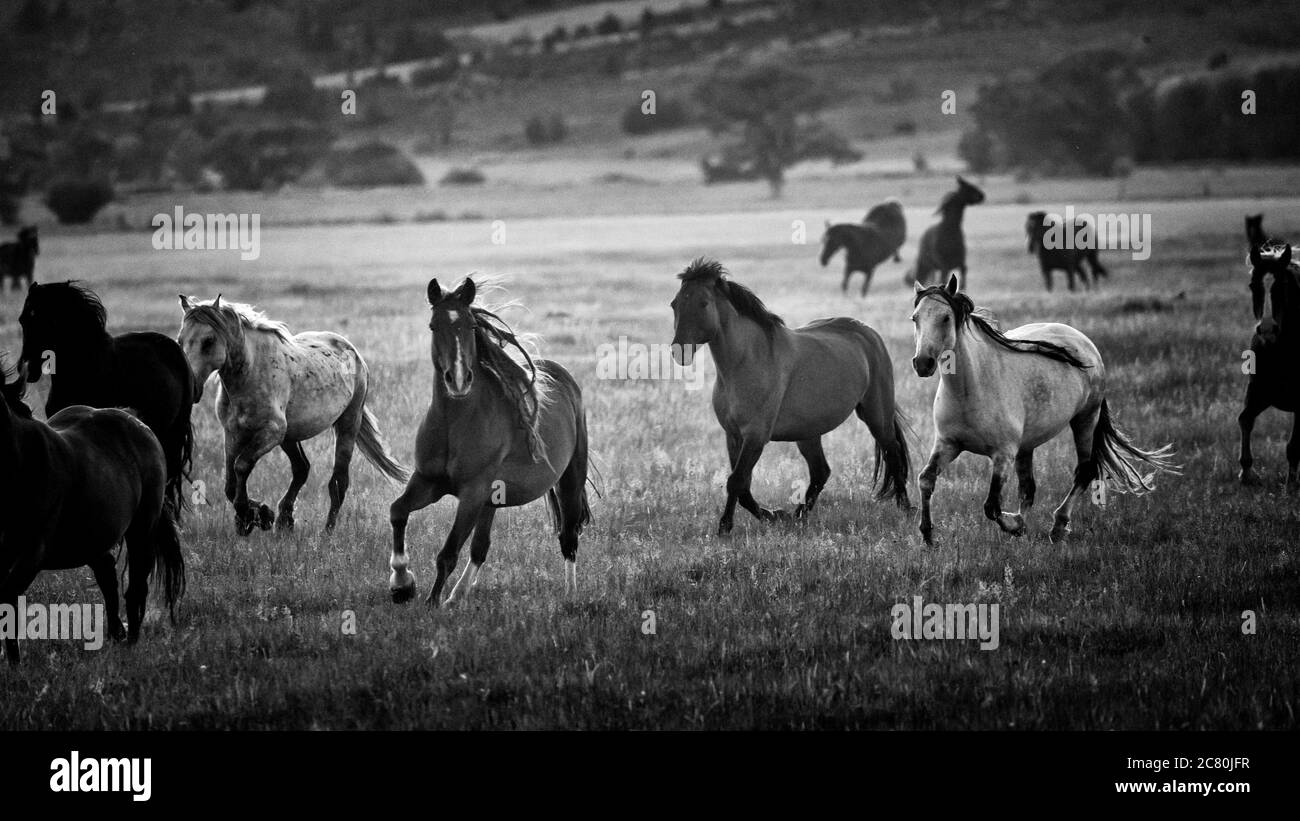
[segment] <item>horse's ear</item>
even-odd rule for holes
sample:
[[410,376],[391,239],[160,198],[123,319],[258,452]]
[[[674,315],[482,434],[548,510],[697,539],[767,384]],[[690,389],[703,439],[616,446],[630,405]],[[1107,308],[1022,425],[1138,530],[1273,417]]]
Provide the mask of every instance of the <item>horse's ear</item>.
[[959,281],[956,274],[952,273],[945,288],[949,294],[956,295],[959,290]]
[[454,295],[467,305],[472,304],[476,294],[476,286],[471,278],[467,277],[456,290]]
[[436,278],[431,278],[427,287],[427,300],[430,305],[435,305],[443,298],[443,292]]
[[188,312],[194,308],[192,299],[188,296],[180,293],[178,296],[181,308],[184,312]]
[[222,309],[221,303],[221,299],[222,295],[219,293],[216,297],[213,303],[213,308],[219,311]]
[[914,289],[915,293],[919,295],[926,290],[924,286],[918,281],[914,281]]
[[1284,251],[1279,260],[1280,267],[1285,267],[1289,266],[1291,259],[1291,245],[1287,244]]

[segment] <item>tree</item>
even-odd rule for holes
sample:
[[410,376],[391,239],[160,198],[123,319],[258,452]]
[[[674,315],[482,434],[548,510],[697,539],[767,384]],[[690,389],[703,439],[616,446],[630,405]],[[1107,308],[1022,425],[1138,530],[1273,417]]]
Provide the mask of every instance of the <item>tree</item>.
[[785,170],[800,160],[800,117],[813,114],[822,108],[827,99],[826,93],[809,77],[783,65],[769,63],[739,68],[721,68],[696,88],[695,93],[715,133],[739,130],[744,150],[751,155],[759,174],[768,181],[774,198],[781,197]]

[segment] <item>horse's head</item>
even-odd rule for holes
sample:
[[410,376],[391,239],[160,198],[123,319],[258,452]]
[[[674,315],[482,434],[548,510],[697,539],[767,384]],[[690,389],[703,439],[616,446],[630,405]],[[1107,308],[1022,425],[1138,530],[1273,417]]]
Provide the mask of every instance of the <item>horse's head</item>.
[[1252,297],[1252,312],[1258,324],[1255,332],[1266,341],[1273,341],[1282,333],[1285,323],[1290,319],[1288,312],[1299,308],[1300,286],[1296,279],[1297,273],[1291,268],[1291,247],[1288,243],[1279,253],[1275,246],[1252,246],[1249,256],[1251,270],[1249,286]]
[[670,304],[674,314],[674,335],[672,345],[672,354],[675,361],[682,366],[690,366],[693,362],[697,347],[713,341],[721,330],[719,304],[727,298],[720,289],[726,287],[723,268],[717,261],[700,259],[691,263],[679,276],[681,283],[679,290]]
[[834,231],[834,227],[828,219],[825,224],[825,230],[821,238],[822,248],[820,256],[820,264],[824,267],[828,265],[829,261],[832,257],[839,249],[841,244],[839,239],[838,232]]
[[38,229],[37,226],[27,226],[18,231],[18,237],[20,244],[30,249],[33,256],[38,255],[39,251]]
[[956,178],[958,185],[958,193],[961,200],[964,205],[976,205],[981,203],[986,199],[983,191],[963,178],[959,176]]
[[236,312],[222,302],[220,293],[213,301],[202,300],[181,294],[179,300],[183,315],[181,327],[176,340],[186,359],[194,379],[193,401],[197,403],[202,398],[203,388],[210,375],[224,367],[232,356],[231,348],[242,345],[242,323]]
[[913,312],[910,318],[914,325],[915,351],[912,363],[917,374],[924,378],[934,374],[943,355],[956,349],[958,329],[961,321],[955,306],[965,304],[961,301],[970,299],[959,293],[958,277],[953,273],[945,286],[923,287],[917,283]]
[[1045,211],[1035,211],[1028,215],[1025,227],[1028,243],[1027,247],[1030,254],[1037,253],[1042,246],[1042,240],[1047,228],[1047,216]]
[[476,285],[468,276],[455,290],[448,292],[442,290],[435,277],[428,282],[427,297],[431,310],[430,329],[432,333],[431,346],[431,357],[446,393],[451,399],[463,398],[469,394],[473,384],[475,365],[478,359],[477,342],[477,320],[471,307],[476,294]]

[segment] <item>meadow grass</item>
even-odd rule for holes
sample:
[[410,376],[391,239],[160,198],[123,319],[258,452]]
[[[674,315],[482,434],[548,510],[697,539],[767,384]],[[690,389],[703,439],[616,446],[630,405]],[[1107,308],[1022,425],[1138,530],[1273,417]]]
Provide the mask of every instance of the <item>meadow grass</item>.
[[[731,538],[714,537],[726,473],[724,444],[705,390],[689,391],[683,382],[597,381],[596,348],[623,335],[642,342],[670,342],[673,276],[696,253],[714,253],[792,325],[833,313],[857,316],[880,330],[893,356],[900,403],[914,425],[913,472],[929,451],[934,382],[911,373],[910,293],[898,264],[882,265],[868,300],[840,297],[838,263],[818,269],[815,244],[792,245],[789,219],[763,214],[512,223],[506,246],[491,246],[481,225],[369,226],[264,230],[262,260],[242,264],[229,254],[153,252],[145,234],[67,236],[46,241],[40,269],[48,278],[83,277],[104,296],[113,329],[153,328],[174,334],[179,322],[177,291],[254,302],[296,330],[337,329],[356,342],[373,369],[372,407],[400,459],[407,460],[432,387],[423,293],[430,275],[449,286],[470,269],[507,275],[528,310],[506,315],[519,329],[543,334],[543,353],[568,367],[583,386],[600,493],[579,550],[580,594],[564,600],[560,553],[541,504],[501,512],[479,587],[467,608],[434,612],[388,599],[389,503],[398,491],[358,456],[340,527],[323,536],[332,436],[307,445],[314,469],[297,508],[298,531],[237,537],[221,492],[221,439],[208,392],[198,409],[195,479],[206,483],[208,500],[184,520],[189,589],[174,626],[154,608],[140,645],[87,652],[71,642],[27,642],[21,666],[0,670],[0,726],[6,729],[517,728],[1090,728],[1123,729],[1294,728],[1300,692],[1300,565],[1296,556],[1297,501],[1281,492],[1290,417],[1271,410],[1256,427],[1255,452],[1265,487],[1245,490],[1236,484],[1237,413],[1246,382],[1238,366],[1252,328],[1246,301],[1239,203],[1156,204],[1157,245],[1149,262],[1103,252],[1113,276],[1099,292],[1045,294],[1020,232],[1025,207],[989,205],[970,211],[971,291],[1009,328],[1027,321],[1067,321],[1095,339],[1110,370],[1110,407],[1141,445],[1175,444],[1184,470],[1146,497],[1112,496],[1107,507],[1081,506],[1068,544],[1047,541],[1052,509],[1068,489],[1074,458],[1064,436],[1038,451],[1038,499],[1026,538],[1007,538],[981,514],[989,462],[966,454],[942,478],[935,498],[936,546],[922,546],[913,516],[873,499],[871,436],[855,419],[825,438],[833,475],[810,522],[765,526],[740,512]],[[997,602],[1002,610],[1000,648],[982,652],[974,641],[893,641],[890,607],[918,595],[928,602]],[[455,505],[450,499],[413,516],[408,539],[422,599]],[[784,505],[807,471],[792,445],[771,445],[758,467],[753,490],[761,502]],[[26,594],[31,601],[100,601],[88,570],[43,574]],[[258,465],[249,492],[273,504],[289,480],[287,462],[277,451]],[[0,310],[0,346],[17,347],[13,297]],[[1295,225],[1300,206],[1290,201],[1269,223]],[[904,256],[910,264],[922,223],[913,222]],[[1256,611],[1258,633],[1242,634],[1244,610]],[[356,635],[342,632],[345,610],[355,615]],[[643,633],[646,610],[654,613],[656,633]]]

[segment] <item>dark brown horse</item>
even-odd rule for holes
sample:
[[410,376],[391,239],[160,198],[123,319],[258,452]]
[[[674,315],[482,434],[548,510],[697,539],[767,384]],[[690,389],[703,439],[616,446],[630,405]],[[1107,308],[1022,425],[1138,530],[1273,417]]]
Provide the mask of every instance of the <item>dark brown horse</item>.
[[1292,262],[1291,245],[1280,247],[1267,245],[1251,247],[1249,258],[1253,315],[1258,323],[1250,347],[1254,363],[1239,421],[1241,433],[1240,464],[1240,482],[1247,485],[1259,484],[1260,480],[1254,470],[1250,441],[1255,421],[1259,414],[1271,407],[1295,415],[1293,429],[1286,451],[1289,468],[1286,483],[1287,491],[1300,491],[1300,384],[1295,375],[1300,358],[1300,267]]
[[414,470],[403,493],[390,506],[393,539],[390,592],[395,603],[408,600],[415,595],[415,577],[409,570],[404,536],[409,515],[451,494],[459,499],[453,526],[437,559],[437,576],[425,603],[437,607],[446,580],[457,564],[459,551],[472,531],[471,559],[447,600],[448,606],[469,596],[488,553],[493,519],[498,508],[524,505],[545,495],[554,518],[565,565],[565,593],[577,592],[576,559],[579,535],[591,517],[585,488],[588,466],[587,428],[580,387],[566,369],[552,361],[532,359],[513,331],[492,311],[474,304],[476,285],[468,277],[456,290],[445,293],[434,278],[428,284],[427,297],[431,310],[431,356],[435,370],[432,400],[416,436]]
[[7,287],[7,280],[12,279],[15,285],[25,283],[29,288],[34,278],[35,257],[39,254],[38,230],[36,226],[28,226],[19,230],[16,242],[0,243],[0,291]]
[[850,317],[820,319],[798,329],[789,329],[751,290],[729,279],[718,261],[696,259],[679,276],[682,284],[672,303],[675,327],[673,353],[679,364],[690,365],[697,346],[708,344],[717,369],[712,407],[725,433],[731,471],[727,484],[727,501],[717,530],[721,536],[731,532],[736,502],[761,521],[788,517],[787,513],[760,507],[750,492],[752,472],[769,441],[795,441],[809,468],[809,484],[803,501],[794,511],[795,519],[810,514],[831,473],[820,440],[854,413],[867,425],[876,441],[875,475],[881,500],[893,496],[900,507],[911,507],[907,497],[909,455],[904,433],[905,421],[896,406],[892,366],[887,349],[877,331]]
[[941,214],[940,222],[927,228],[921,237],[915,269],[905,277],[906,281],[924,286],[933,282],[941,282],[943,277],[955,270],[959,272],[959,281],[961,289],[965,290],[967,273],[965,244],[962,223],[965,207],[983,202],[986,196],[980,189],[958,176],[957,188],[945,195],[935,214]]
[[[17,380],[5,386],[0,404],[0,603],[13,608],[41,570],[59,570],[90,566],[105,598],[110,635],[115,640],[137,641],[144,615],[150,574],[159,572],[168,609],[173,610],[185,587],[183,560],[173,508],[164,504],[167,468],[164,452],[150,429],[128,411],[72,406],[57,412],[47,424],[34,420],[21,398],[24,384]],[[114,549],[125,540],[130,583],[126,593],[127,625],[125,631],[118,613],[118,586]],[[19,660],[18,639],[6,638],[5,651],[10,663]]]
[[853,272],[863,272],[864,278],[860,295],[866,297],[876,266],[890,258],[900,262],[898,251],[906,238],[906,225],[901,205],[894,199],[871,208],[862,224],[842,223],[833,225],[828,222],[823,236],[820,262],[823,267],[827,266],[831,258],[842,248],[845,253],[845,265],[841,289],[845,294]]
[[[1048,248],[1045,239],[1050,229],[1046,211],[1034,211],[1027,216],[1026,227],[1028,253],[1037,255],[1046,290],[1052,291],[1052,271],[1063,270],[1067,277],[1068,290],[1075,291],[1075,276],[1079,278],[1085,286],[1089,286],[1089,271],[1094,284],[1099,283],[1101,277],[1108,276],[1108,270],[1099,262],[1096,248]],[[1076,227],[1084,224],[1076,221]]]

